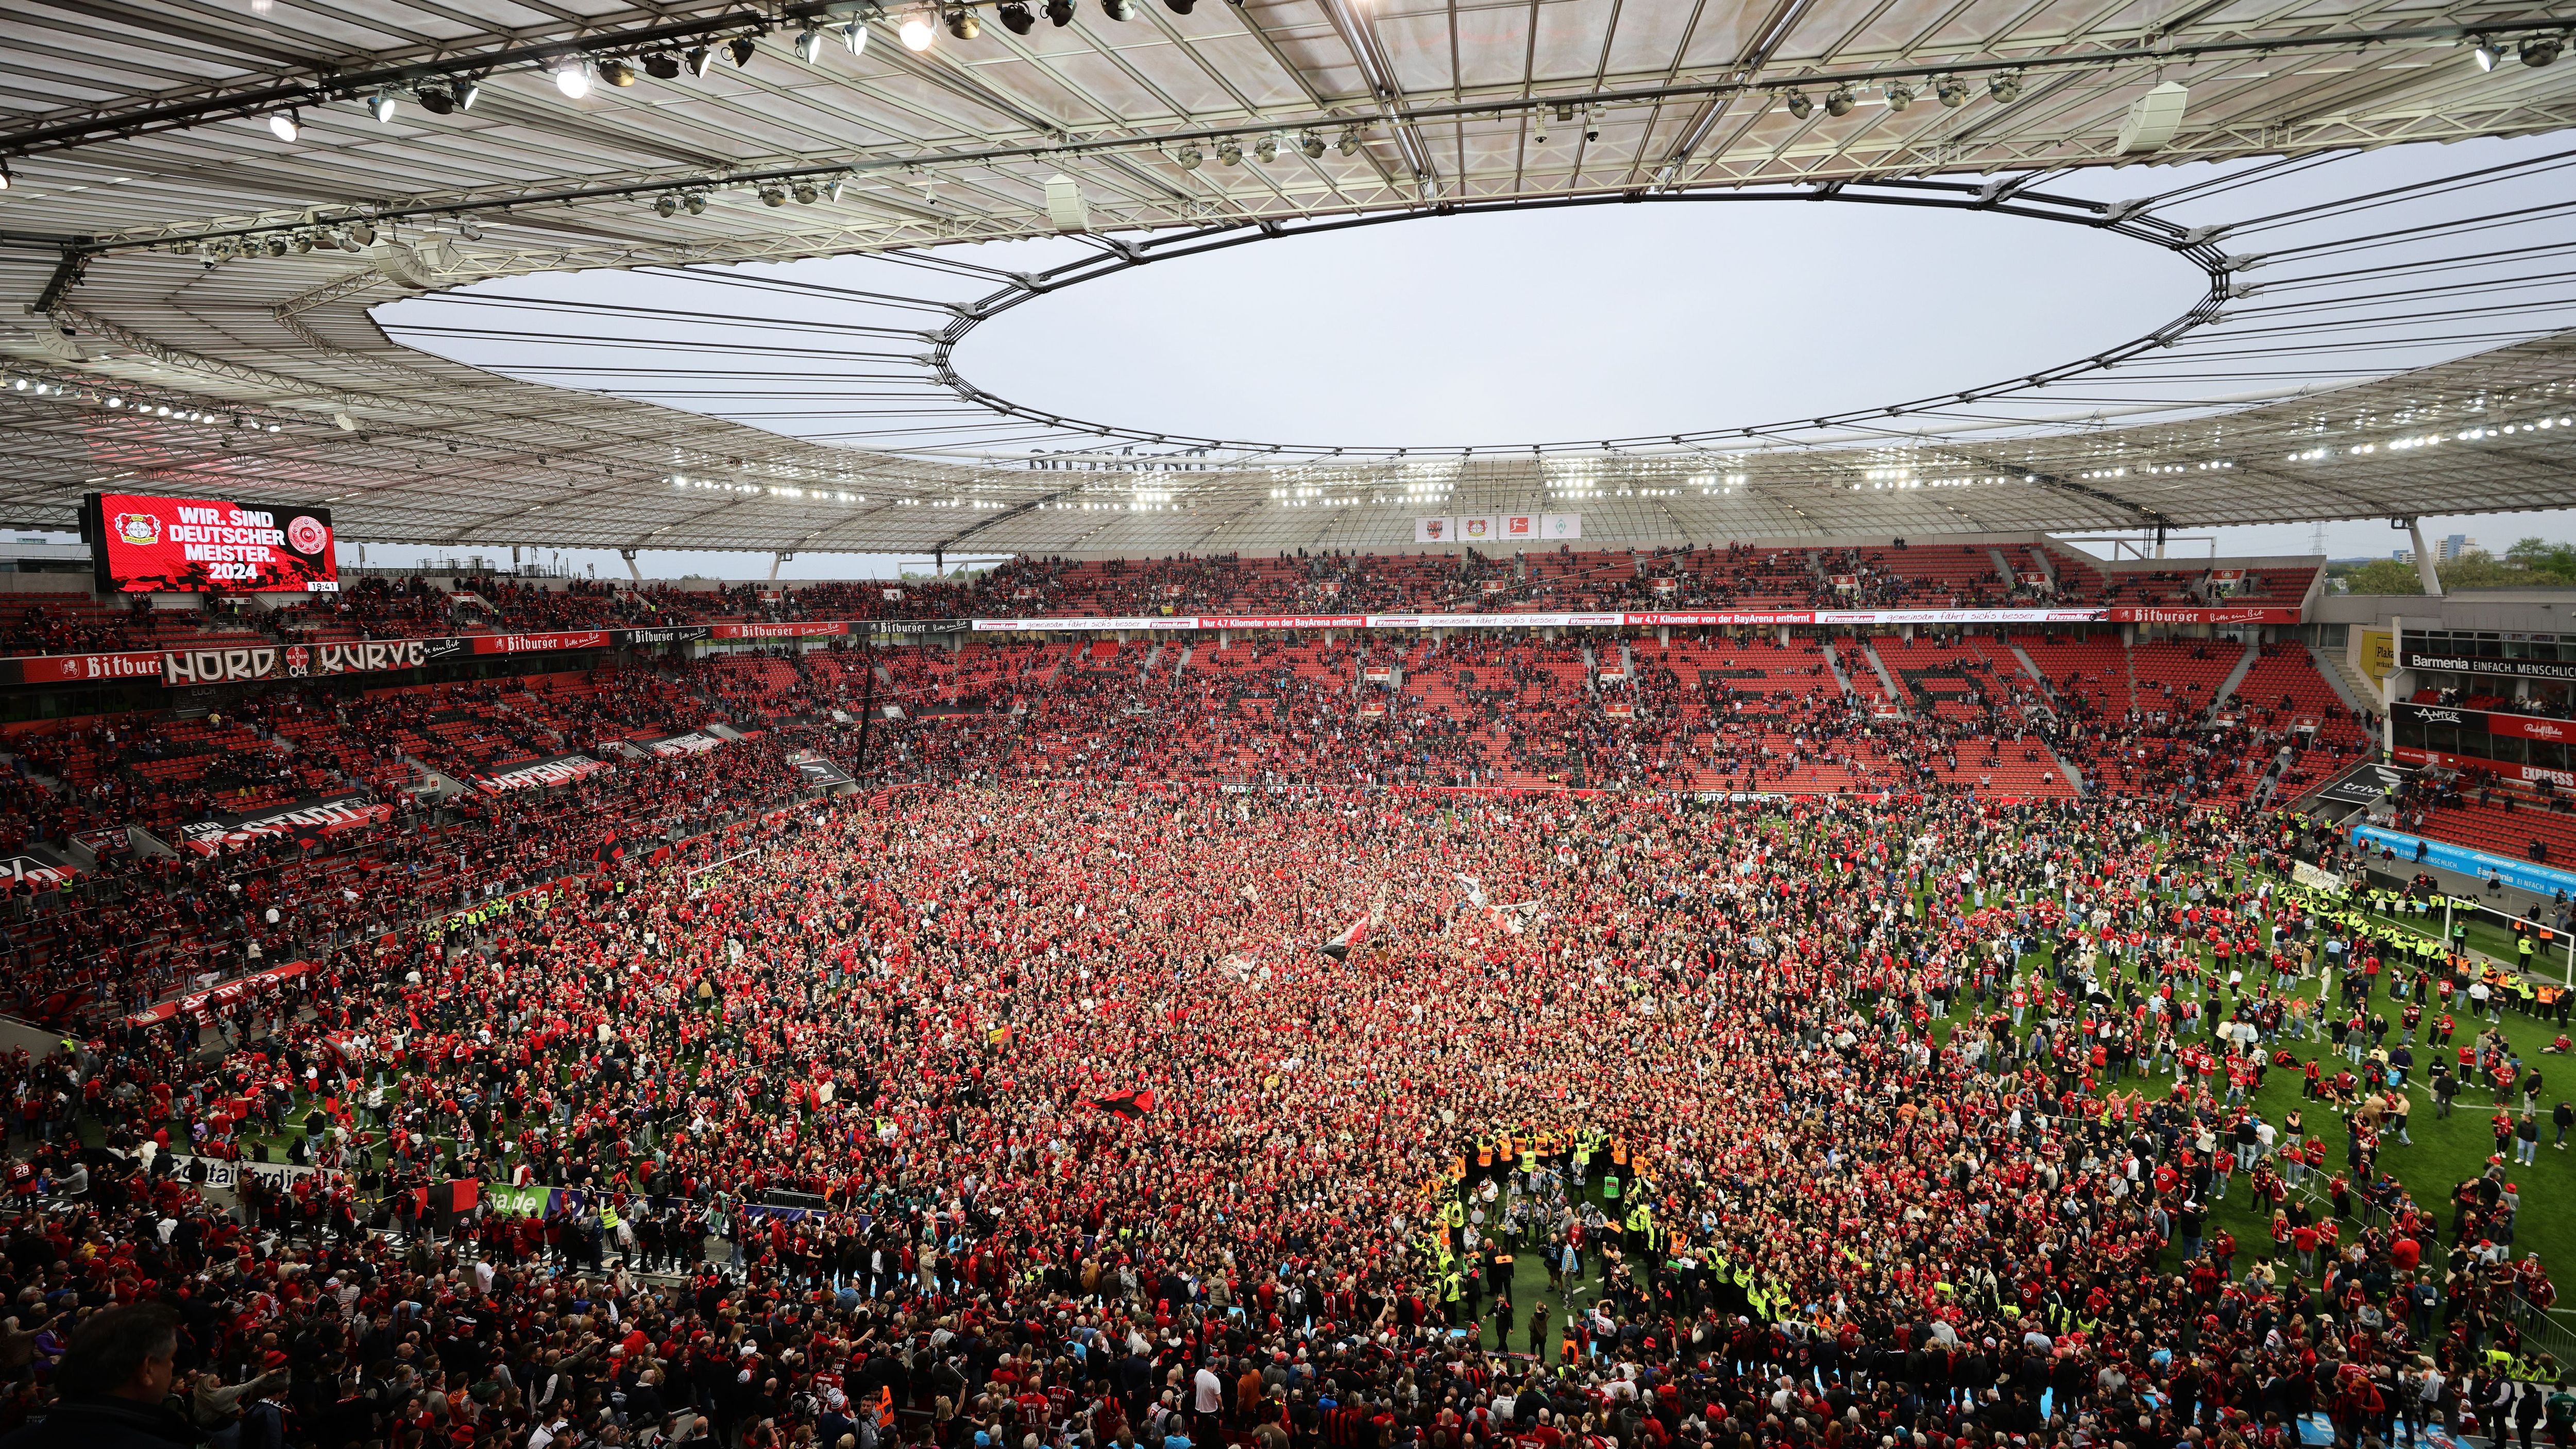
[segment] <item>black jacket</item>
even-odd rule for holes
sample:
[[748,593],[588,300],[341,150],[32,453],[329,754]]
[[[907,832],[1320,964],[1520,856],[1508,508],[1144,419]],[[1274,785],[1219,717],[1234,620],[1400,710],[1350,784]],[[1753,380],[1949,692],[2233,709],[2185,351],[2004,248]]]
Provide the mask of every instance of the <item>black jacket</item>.
[[125,1399],[105,1398],[61,1403],[52,1407],[44,1416],[0,1440],[0,1449],[192,1449],[203,1437],[186,1417],[164,1406],[145,1406]]

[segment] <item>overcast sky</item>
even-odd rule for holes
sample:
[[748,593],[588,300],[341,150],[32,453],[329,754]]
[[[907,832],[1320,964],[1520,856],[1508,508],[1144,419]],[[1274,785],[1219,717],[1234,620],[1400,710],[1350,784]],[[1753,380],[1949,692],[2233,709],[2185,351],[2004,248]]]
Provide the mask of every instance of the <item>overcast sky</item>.
[[[1428,445],[1574,439],[1760,423],[1903,400],[2026,373],[2147,332],[2185,311],[2205,287],[2200,272],[2169,254],[2106,232],[2001,216],[1853,205],[1769,202],[1605,207],[1417,220],[1247,246],[1143,267],[1031,301],[978,328],[957,350],[961,375],[1033,408],[1151,430],[1348,445]],[[2244,218],[2565,147],[2563,136],[2388,149],[2168,209],[2183,224]],[[711,289],[634,273],[594,272],[512,280],[513,293],[648,306],[708,307]],[[2107,200],[2167,191],[2218,172],[2198,166],[2093,171],[2049,181],[2050,191]],[[2499,551],[2525,535],[2576,543],[2576,513],[2426,520],[2427,537],[2462,532]],[[783,403],[753,394],[694,406],[808,437],[851,426],[826,404]],[[768,556],[645,553],[647,575],[765,576]],[[2310,526],[2217,529],[2222,554],[2305,554],[2320,543]],[[416,339],[417,344],[495,368],[579,359],[488,340]],[[2383,555],[2406,542],[2381,519],[2329,524],[2321,541],[2330,556]],[[847,257],[742,271],[864,287],[893,262]],[[960,249],[976,265],[1017,270],[1064,258],[1077,243],[1048,239]],[[893,571],[892,557],[805,555],[785,564],[781,577],[871,576]],[[426,298],[378,309],[386,322],[494,322]],[[2445,219],[2498,204],[2492,191],[2445,202]],[[468,550],[370,549],[378,564]],[[623,575],[615,554],[575,554],[572,561]],[[2386,357],[2390,370],[2440,359],[2421,350]]]

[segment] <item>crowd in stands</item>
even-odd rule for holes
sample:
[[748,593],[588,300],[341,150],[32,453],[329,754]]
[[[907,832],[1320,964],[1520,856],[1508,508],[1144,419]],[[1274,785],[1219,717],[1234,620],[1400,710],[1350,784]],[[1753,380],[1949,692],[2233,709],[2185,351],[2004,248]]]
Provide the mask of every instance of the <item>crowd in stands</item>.
[[0,654],[52,654],[198,646],[239,636],[302,643],[723,622],[904,618],[1587,611],[1591,610],[1921,608],[2231,602],[2301,603],[2318,571],[2310,566],[2247,570],[2227,589],[2212,586],[2212,571],[2120,571],[2046,545],[1911,544],[1901,538],[1884,547],[1817,549],[1746,545],[1389,554],[1302,551],[1268,558],[1240,554],[1095,561],[1018,557],[983,571],[930,579],[680,585],[514,574],[350,574],[339,593],[283,600],[207,599],[195,608],[155,609],[149,596],[102,600],[83,592],[0,595]]
[[[366,675],[275,684],[199,714],[155,711],[12,727],[7,842],[20,846],[136,827],[178,844],[187,824],[328,798],[383,806],[395,818],[305,845],[274,878],[215,884],[230,901],[273,889],[288,923],[402,919],[450,906],[467,883],[577,868],[608,818],[660,818],[674,773],[749,780],[763,796],[787,789],[786,753],[818,748],[866,785],[1090,779],[1226,784],[1687,790],[1744,793],[1899,792],[2049,800],[2105,792],[2218,809],[2289,797],[2360,753],[2366,737],[2348,716],[2294,714],[2299,697],[2124,709],[2075,669],[2050,680],[2047,641],[1986,636],[1789,638],[1703,630],[1638,637],[1502,634],[1148,638],[1129,642],[962,641],[959,647],[756,649],[420,686],[370,687]],[[22,1009],[58,1013],[115,977],[142,991],[241,962],[249,942],[224,932],[211,965],[51,910],[9,928],[10,999]],[[560,790],[501,790],[484,782],[569,755],[609,767]],[[2289,688],[2332,700],[2302,649],[2262,653]],[[674,764],[652,746],[713,725],[745,738]],[[2157,646],[2195,670],[2234,668],[2243,647]],[[101,972],[97,944],[121,939],[119,970]],[[2124,654],[2116,639],[2054,646]]]
[[[2391,1051],[2340,1056],[2312,1018],[2463,999],[2468,963],[2398,954],[2338,902],[2285,888],[2289,824],[2120,798],[2012,803],[1966,793],[1698,806],[1665,794],[1505,799],[1010,782],[927,787],[762,815],[675,864],[596,862],[545,896],[443,929],[360,932],[283,989],[153,1025],[84,1030],[75,1054],[0,1062],[13,1171],[1,1269],[9,1449],[366,1449],[707,1445],[712,1449],[1859,1449],[2288,1449],[2316,1431],[2351,1449],[2445,1434],[2576,1431],[2576,1403],[2536,1335],[2554,1291],[2522,1207],[2564,1163],[2524,1155],[2411,1191],[2405,1072]],[[2498,1005],[2463,1073],[2507,1141],[2539,1143],[2532,1094]],[[1459,663],[1477,691],[1521,690],[1573,662],[1547,651]],[[2313,1099],[2255,1094],[2305,1063]],[[211,1182],[265,1154],[291,1170]],[[2526,996],[2510,1036],[2545,1032]]]

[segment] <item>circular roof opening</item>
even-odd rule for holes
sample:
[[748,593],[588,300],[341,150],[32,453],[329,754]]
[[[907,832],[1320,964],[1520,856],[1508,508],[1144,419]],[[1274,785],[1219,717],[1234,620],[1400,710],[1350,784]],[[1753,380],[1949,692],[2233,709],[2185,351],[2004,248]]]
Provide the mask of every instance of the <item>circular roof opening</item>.
[[2150,332],[2190,308],[2208,279],[2184,257],[2107,232],[1998,214],[1906,207],[1751,200],[1439,216],[1238,246],[1127,269],[1027,301],[979,325],[956,345],[953,366],[969,383],[1023,408],[1136,430],[1354,447],[1456,447],[1618,438],[1774,422],[1910,400],[2037,371]]

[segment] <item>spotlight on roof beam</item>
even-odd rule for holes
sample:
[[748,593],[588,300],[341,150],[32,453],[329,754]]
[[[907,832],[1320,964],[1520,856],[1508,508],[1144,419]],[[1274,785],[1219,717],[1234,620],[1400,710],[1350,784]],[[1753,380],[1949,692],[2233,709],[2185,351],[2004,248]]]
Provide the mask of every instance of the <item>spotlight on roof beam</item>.
[[2472,37],[2473,58],[2480,71],[2491,71],[2500,59],[2500,52],[2483,37]]
[[452,83],[450,92],[456,111],[470,111],[479,98],[480,91],[479,82],[461,78]]
[[1176,153],[1176,161],[1185,170],[1196,170],[1202,165],[1204,157],[1199,148],[1193,144],[1183,144]]
[[668,52],[654,52],[643,57],[643,66],[646,74],[658,80],[675,80],[680,76],[682,68],[680,58]]
[[845,46],[853,57],[864,54],[868,39],[868,32],[863,22],[854,18],[840,26],[840,34]]
[[1954,75],[1939,77],[1935,87],[1936,98],[1943,107],[1953,109],[1965,104],[1969,97],[1969,89],[1965,80]]
[[5,159],[0,159],[0,192],[8,191],[13,183],[13,178]]
[[1342,156],[1347,157],[1355,156],[1362,148],[1363,140],[1361,128],[1353,126],[1343,132],[1337,144],[1337,149]]
[[787,199],[787,194],[784,190],[773,187],[763,187],[759,192],[760,201],[766,206],[775,207],[784,205]]
[[997,16],[1009,32],[1015,35],[1027,35],[1032,31],[1036,18],[1026,5],[1018,0],[1003,0],[996,8]]
[[588,94],[590,89],[590,78],[586,63],[576,60],[559,65],[553,72],[555,82],[560,93],[567,99],[580,100]]
[[688,74],[694,78],[701,78],[705,76],[712,61],[712,52],[708,47],[701,45],[690,49],[685,53],[684,66]]
[[679,208],[679,200],[674,196],[667,193],[656,198],[652,206],[657,215],[667,218],[675,215]]
[[265,250],[270,257],[282,257],[288,254],[291,246],[290,239],[284,236],[273,236],[266,239]]
[[363,219],[348,224],[346,228],[347,235],[362,247],[372,245],[376,240],[375,229]]
[[898,35],[901,42],[907,49],[917,52],[926,51],[935,41],[936,27],[932,17],[927,11],[916,11],[905,16],[898,26]]
[[1906,109],[1916,97],[1916,91],[1910,85],[1900,82],[1888,84],[1883,90],[1888,110],[1900,112]]
[[1823,102],[1828,115],[1838,118],[1849,114],[1856,104],[1856,98],[1847,86],[1838,86],[1829,93]]
[[1299,137],[1298,146],[1302,154],[1310,159],[1320,159],[1326,153],[1327,145],[1321,136],[1311,131],[1306,131]]
[[442,88],[424,87],[416,93],[416,98],[425,111],[433,115],[444,116],[454,113],[455,108],[452,96]]
[[2545,67],[2553,63],[2560,55],[2562,42],[2555,36],[2533,36],[2523,39],[2518,50],[2519,59],[2525,66],[2535,68]]
[[364,251],[364,244],[345,231],[332,238],[332,243],[344,252],[355,253]]
[[798,182],[791,188],[791,194],[794,200],[801,205],[812,205],[819,197],[819,190],[809,182]]
[[611,86],[622,88],[631,87],[635,81],[635,70],[631,61],[623,58],[610,57],[598,61],[598,70],[601,79]]
[[1231,167],[1240,165],[1242,160],[1242,151],[1240,145],[1230,137],[1219,142],[1217,155],[1222,164]]
[[390,122],[397,110],[397,99],[389,92],[380,92],[369,98],[367,104],[370,114],[380,124]]
[[796,37],[793,44],[798,61],[809,65],[814,64],[822,46],[823,31],[808,24]]
[[1792,91],[1785,101],[1785,108],[1795,119],[1804,120],[1813,112],[1813,102],[1801,92]]
[[1175,14],[1186,15],[1192,13],[1197,0],[1165,0],[1166,7]]
[[1107,19],[1117,22],[1125,22],[1132,18],[1134,11],[1132,0],[1102,0],[1102,10]]
[[1254,150],[1255,157],[1264,165],[1272,164],[1276,159],[1279,151],[1278,138],[1274,135],[1266,135],[1258,141]]
[[692,193],[683,198],[682,205],[692,215],[702,215],[707,210],[708,200],[704,193]]
[[756,52],[755,40],[747,34],[734,37],[728,44],[727,53],[737,69],[746,67]]
[[290,109],[271,113],[267,119],[268,128],[276,139],[283,143],[292,144],[299,138],[301,128],[300,117],[297,111]]
[[1070,24],[1076,13],[1075,7],[1071,0],[1046,0],[1042,12],[1053,27],[1061,28]]
[[947,11],[944,18],[945,27],[953,37],[962,40],[973,40],[980,36],[980,23],[972,9],[962,6],[954,6]]
[[297,254],[308,254],[314,249],[315,239],[311,233],[299,233],[293,238],[292,247]]

